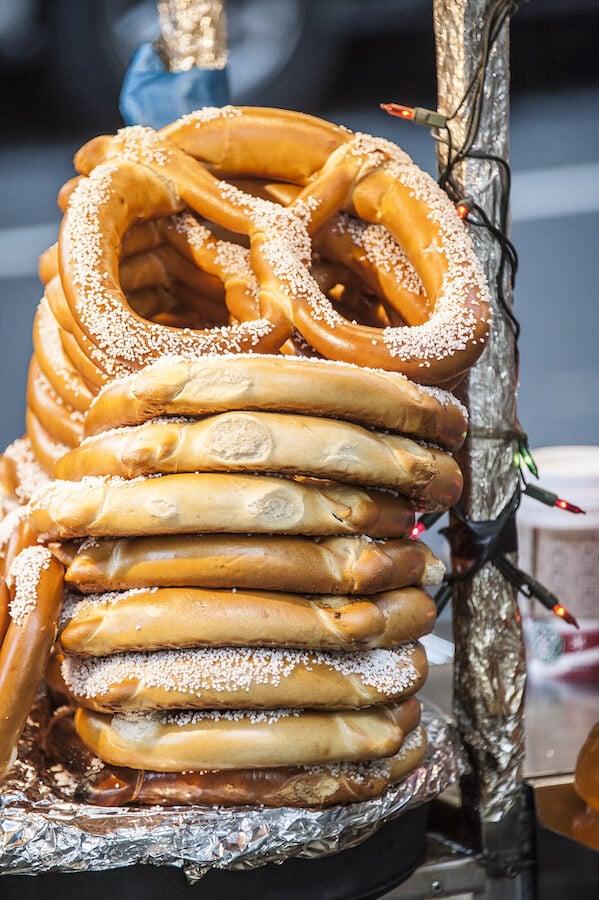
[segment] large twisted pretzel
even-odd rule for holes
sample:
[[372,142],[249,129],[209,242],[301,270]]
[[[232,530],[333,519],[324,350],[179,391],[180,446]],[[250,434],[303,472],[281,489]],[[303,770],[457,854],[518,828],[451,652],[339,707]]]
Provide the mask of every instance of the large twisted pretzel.
[[[418,381],[431,384],[455,381],[481,354],[487,333],[489,316],[483,277],[464,226],[444,193],[393,144],[347,131],[298,113],[227,108],[186,117],[159,133],[136,126],[86,144],[75,157],[78,170],[90,176],[81,180],[71,194],[60,237],[60,271],[72,322],[63,324],[97,368],[110,375],[137,368],[160,354],[194,355],[228,351],[272,351],[281,348],[294,327],[308,344],[325,357],[401,372]],[[228,250],[189,214],[162,229],[166,241],[224,283],[226,305],[236,321],[218,329],[176,329],[142,319],[132,309],[119,283],[118,260],[120,242],[130,227],[140,220],[167,218],[188,208],[227,232],[248,236],[249,250],[230,242]],[[375,327],[344,318],[310,272],[312,235],[321,251],[357,270],[369,288],[381,292],[391,317],[411,324]],[[287,207],[248,193],[221,177],[269,180],[294,184]],[[392,289],[404,251],[411,268],[404,293]],[[374,223],[378,253],[364,252],[365,228],[360,222]]]

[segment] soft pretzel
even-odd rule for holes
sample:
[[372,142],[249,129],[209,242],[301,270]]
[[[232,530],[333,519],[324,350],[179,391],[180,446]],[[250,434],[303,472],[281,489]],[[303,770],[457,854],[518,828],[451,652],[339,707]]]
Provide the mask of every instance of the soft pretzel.
[[399,781],[421,764],[426,753],[427,737],[425,729],[419,725],[420,705],[414,697],[402,702],[396,719],[404,734],[404,740],[398,753],[383,759],[358,763],[335,763],[323,765],[212,771],[162,772],[104,765],[98,770],[97,756],[85,746],[75,731],[72,714],[66,709],[59,710],[53,717],[44,738],[44,751],[50,764],[63,766],[79,781],[76,796],[81,801],[104,806],[120,806],[132,803],[146,805],[261,805],[279,807],[320,807],[368,800],[380,795],[388,786]]
[[218,313],[221,324],[228,325],[227,310],[224,304],[224,294],[223,285],[219,279],[194,265],[176,249],[168,244],[163,244],[153,250],[135,255],[122,260],[119,269],[121,286],[127,295],[143,288],[164,285],[171,285],[180,290],[182,286],[191,290],[190,297],[194,298],[196,306],[208,309],[209,316]]
[[450,508],[461,493],[462,479],[458,466],[447,453],[422,446],[407,438],[366,430],[356,425],[310,416],[257,412],[228,412],[198,420],[182,421],[155,421],[128,428],[122,428],[90,438],[57,461],[54,478],[78,481],[87,475],[108,475],[129,478],[153,474],[173,474],[185,472],[268,472],[286,475],[303,475],[370,487],[389,488],[422,504],[440,504]]
[[203,272],[219,281],[223,285],[225,302],[230,313],[241,321],[258,318],[259,314],[259,287],[251,267],[249,250],[239,244],[216,238],[210,230],[190,214],[184,212],[161,224],[161,230],[167,240],[182,253],[195,263]]
[[27,519],[28,511],[27,506],[16,504],[4,509],[0,523],[0,574],[6,575],[8,569],[7,560],[11,559],[12,555],[9,551],[9,547],[19,543],[18,538],[15,538],[15,534],[20,532],[23,527],[23,522]]
[[382,760],[360,763],[338,763],[306,767],[238,770],[234,772],[161,773],[132,769],[104,767],[99,773],[93,774],[79,786],[78,795],[83,801],[97,805],[110,806],[134,803],[148,805],[216,805],[221,806],[260,805],[272,807],[322,808],[335,805],[362,802],[380,796],[386,788],[400,781],[423,763],[427,746],[426,732],[421,725],[407,735],[398,753]]
[[7,579],[10,590],[9,621],[0,649],[0,778],[4,777],[13,764],[16,756],[16,747],[26,722],[55,638],[62,595],[63,569],[46,547],[25,547],[13,561]]
[[323,481],[300,480],[248,474],[232,474],[192,473],[140,478],[129,481],[118,478],[87,477],[78,482],[53,481],[32,498],[30,520],[33,529],[42,540],[62,540],[90,536],[122,536],[224,531],[315,535],[366,534],[374,538],[406,536],[414,525],[414,510],[408,501],[389,492],[374,491]]
[[430,595],[414,587],[367,597],[309,596],[293,593],[239,590],[210,590],[186,587],[151,589],[95,595],[89,597],[71,596],[64,612],[60,630],[60,640],[65,651],[79,655],[101,656],[126,651],[142,651],[203,646],[267,646],[349,650],[387,648],[416,640],[432,630],[435,619],[435,607]]
[[[284,181],[300,185],[306,184],[316,172],[322,168],[333,151],[351,138],[351,131],[316,117],[291,111],[277,109],[225,106],[221,108],[201,109],[183,117],[162,129],[161,133],[190,155],[205,162],[210,170],[222,177],[236,176]],[[302,153],[298,152],[298,145],[302,147]],[[76,168],[80,167],[76,156]]]
[[[322,229],[318,232],[318,240],[309,268],[321,291],[329,295],[337,310],[345,317],[378,327],[385,327],[392,324],[393,308],[400,309],[406,304],[406,296],[414,306],[413,291],[406,286],[417,280],[417,276],[409,272],[409,263],[396,243],[378,226],[370,226],[386,235],[387,242],[373,240],[369,242],[379,253],[369,255],[363,249],[352,256],[346,251],[342,261],[351,263],[349,268],[336,261],[338,246],[330,240],[325,246],[321,239]],[[217,238],[208,228],[187,212],[162,221],[161,228],[165,238],[204,270],[218,275],[225,287],[225,299],[230,315],[241,321],[255,319],[259,314],[259,286],[252,269],[250,251],[239,244]],[[325,251],[330,259],[324,260],[320,251]],[[389,299],[385,294],[383,284],[388,287]],[[372,295],[367,295],[371,289],[376,296],[376,303]],[[426,319],[426,313],[421,313],[421,319]]]
[[[198,159],[206,160],[219,175],[250,174],[307,185],[303,196],[325,196],[329,209],[339,191],[346,168],[345,188],[354,191],[347,209],[368,222],[381,222],[407,253],[408,258],[424,283],[433,312],[429,321],[414,329],[396,329],[384,336],[393,356],[401,358],[405,368],[399,368],[418,381],[435,382],[417,368],[438,368],[435,352],[454,356],[454,378],[466,360],[458,359],[464,351],[467,356],[478,355],[477,343],[466,349],[463,342],[484,340],[488,316],[484,279],[455,210],[435,182],[388,142],[377,141],[358,135],[352,147],[353,134],[331,131],[324,122],[298,114],[257,109],[231,108],[220,117],[198,114],[173,123],[161,132]],[[348,328],[349,323],[334,319],[326,303],[314,312],[331,332],[318,348],[349,352],[345,344],[353,341],[352,350],[360,343],[365,353],[361,362],[369,360],[367,341],[378,340],[377,333]],[[288,135],[274,153],[265,146],[270,127],[282,131],[293,122],[293,132],[304,149],[301,172],[297,170]],[[371,172],[360,171],[355,183],[348,184],[356,165],[354,157],[362,151],[367,166],[374,166]],[[469,277],[478,299],[457,283],[447,291],[454,276],[457,282]],[[336,153],[323,162],[325,141],[337,142]],[[310,337],[295,318],[294,323],[311,344]],[[457,264],[456,272],[439,277],[447,265],[447,271]],[[439,366],[445,375],[451,367],[447,360]],[[415,304],[418,319],[423,308],[419,298]],[[264,169],[260,171],[258,153],[264,154]],[[431,239],[437,246],[431,255]],[[420,348],[423,358],[416,359]],[[413,321],[408,312],[405,321]],[[379,159],[367,159],[378,154]],[[441,259],[447,253],[446,263]]]
[[97,711],[130,711],[154,709],[214,709],[283,707],[321,709],[355,709],[382,703],[412,695],[423,685],[428,671],[425,650],[417,643],[398,648],[348,652],[261,648],[211,648],[157,651],[149,653],[130,652],[103,657],[65,657],[61,672],[71,693],[80,704]]
[[46,284],[44,296],[58,329],[61,343],[65,354],[71,364],[94,394],[105,384],[110,380],[105,367],[112,368],[117,367],[117,362],[107,362],[102,359],[95,346],[88,338],[72,314],[65,295],[60,277],[56,276]]
[[158,771],[230,770],[282,766],[298,766],[346,761],[359,761],[391,756],[399,751],[405,735],[400,725],[402,704],[390,704],[376,708],[346,711],[301,711],[281,710],[216,712],[186,711],[178,713],[106,716],[81,708],[75,713],[75,726],[84,743],[108,763]]
[[27,522],[28,512],[28,506],[17,504],[5,509],[0,520],[0,574],[6,577],[13,559],[24,547],[37,542],[36,536],[29,527]]
[[247,409],[311,414],[350,421],[380,429],[389,430],[432,441],[451,450],[459,449],[465,437],[467,422],[465,409],[449,393],[416,385],[399,375],[331,361],[262,355],[228,355],[193,360],[165,358],[126,378],[115,381],[103,388],[91,405],[84,422],[84,434],[90,435],[119,426],[138,424],[161,415],[194,416],[223,411]]
[[122,160],[118,165],[101,165],[79,184],[71,196],[62,224],[59,243],[61,278],[69,307],[78,329],[88,338],[90,358],[101,369],[112,375],[139,367],[159,354],[170,353],[196,356],[200,353],[251,350],[276,350],[290,333],[289,327],[273,309],[272,320],[264,318],[219,329],[194,332],[151,323],[136,315],[128,304],[119,282],[119,240],[136,220],[156,218],[179,211],[183,204],[175,185],[165,177],[155,175],[150,168]]
[[[328,298],[316,294],[306,280],[294,294],[292,322],[304,338],[324,356],[402,372],[414,380],[429,384],[453,381],[471,366],[479,356],[489,331],[489,309],[483,274],[464,227],[450,201],[431,178],[415,167],[409,158],[399,157],[391,151],[381,160],[379,155],[387,153],[387,147],[375,142],[370,153],[367,140],[363,151],[358,140],[356,149],[344,148],[343,165],[347,167],[347,181],[356,178],[349,207],[359,218],[372,223],[381,223],[404,249],[425,287],[432,311],[428,320],[419,325],[379,330],[351,323],[335,312]],[[323,171],[309,186],[309,193],[327,197],[334,183],[335,173]],[[360,155],[367,174],[356,177],[354,155]],[[382,164],[375,165],[377,153]]]
[[188,586],[274,590],[304,593],[339,594],[369,594],[415,585],[437,584],[443,579],[444,567],[424,543],[407,539],[376,541],[363,537],[335,537],[316,540],[301,536],[226,534],[200,535],[185,534],[84,541],[69,559],[65,579],[85,593],[144,588],[151,586]]
[[[123,130],[114,138],[99,138],[84,146],[76,156],[76,165],[82,172],[93,172],[98,161],[119,158],[134,159],[173,178],[183,199],[192,209],[226,227],[250,235],[251,261],[260,289],[261,304],[270,300],[314,348],[327,357],[398,371],[424,383],[454,382],[480,356],[488,333],[489,311],[484,277],[465,228],[448,198],[430,177],[417,168],[405,154],[387,141],[345,133],[319,172],[312,169],[309,183],[286,208],[292,218],[277,213],[275,204],[249,195],[230,184],[207,178],[207,170],[199,165],[194,169],[187,154],[172,149],[181,131],[175,126],[159,134],[137,127]],[[308,232],[313,234],[334,215],[343,209],[370,223],[381,223],[402,247],[424,285],[431,308],[430,318],[416,326],[379,329],[352,323],[336,312],[305,267],[310,258]],[[220,159],[227,174],[246,175],[249,168],[240,157],[244,150],[254,158],[257,145],[252,119],[260,120],[263,111],[241,110],[238,119],[245,121],[246,128],[236,126],[240,144],[227,159],[226,135],[230,127],[223,129]],[[284,162],[293,171],[288,140],[280,153],[270,152],[259,175],[267,177]],[[277,171],[276,177],[293,182],[289,173]],[[299,139],[301,116],[296,114]],[[196,121],[197,131],[202,132],[203,123]],[[235,159],[241,170],[232,171]]]

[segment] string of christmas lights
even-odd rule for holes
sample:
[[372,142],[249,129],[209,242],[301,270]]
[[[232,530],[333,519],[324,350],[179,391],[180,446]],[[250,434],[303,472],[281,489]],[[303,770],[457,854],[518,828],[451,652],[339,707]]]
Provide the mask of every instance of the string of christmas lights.
[[[520,0],[497,0],[484,27],[481,58],[462,99],[452,114],[448,115],[422,107],[410,107],[391,101],[381,103],[380,108],[390,115],[416,124],[430,127],[433,138],[446,144],[447,160],[438,182],[452,200],[461,219],[470,226],[485,228],[500,245],[500,259],[496,279],[497,303],[511,326],[514,336],[516,368],[519,360],[518,347],[520,325],[506,299],[504,289],[507,267],[510,286],[513,291],[518,265],[517,251],[507,236],[509,224],[509,198],[511,186],[511,171],[507,161],[496,155],[479,153],[473,150],[480,123],[485,80],[490,53],[506,19],[518,11]],[[511,563],[504,552],[490,550],[488,546],[478,545],[475,537],[473,544],[479,555],[467,571],[449,573],[434,597],[439,615],[452,597],[456,582],[472,577],[487,562],[492,563],[521,594],[534,598],[560,618],[578,629],[576,619],[549,590]],[[467,159],[485,160],[498,166],[502,190],[498,226],[494,225],[487,214],[472,197],[464,196],[453,177],[454,169]],[[528,437],[517,420],[514,433],[517,445],[514,462],[519,474],[519,487],[514,508],[502,522],[503,512],[498,518],[494,544],[499,545],[503,528],[511,528],[522,492],[547,505],[580,515],[585,511],[550,491],[527,482],[524,473],[524,467],[537,479],[539,473],[528,444]],[[453,146],[450,122],[470,103],[465,139],[460,147]],[[442,513],[428,513],[419,517],[411,533],[412,539],[417,539],[441,518]],[[473,536],[477,527],[475,523],[467,523],[455,507],[450,511]],[[495,523],[477,523],[490,526]],[[451,527],[443,532],[450,533]]]

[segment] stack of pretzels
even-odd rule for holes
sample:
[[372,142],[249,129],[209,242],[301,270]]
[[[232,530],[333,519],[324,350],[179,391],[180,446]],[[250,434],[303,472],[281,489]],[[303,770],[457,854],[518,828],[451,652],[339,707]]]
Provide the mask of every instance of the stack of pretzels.
[[83,771],[96,756],[105,764],[81,783],[81,796],[94,803],[199,803],[321,806],[374,797],[421,762],[427,745],[415,694],[427,676],[426,656],[418,640],[434,627],[434,605],[422,586],[440,582],[444,570],[425,545],[410,538],[417,511],[448,509],[460,495],[462,478],[451,454],[465,439],[465,411],[445,389],[457,383],[484,348],[489,316],[484,279],[463,225],[445,195],[397,146],[296,113],[229,107],[199,111],[158,132],[136,127],[91,141],[75,157],[79,173],[58,195],[64,214],[59,241],[39,261],[45,292],[36,315],[27,399],[27,435],[6,450],[0,469],[3,561],[0,678],[5,746],[0,767],[5,772],[57,634],[46,679],[62,705],[44,741],[49,758]]

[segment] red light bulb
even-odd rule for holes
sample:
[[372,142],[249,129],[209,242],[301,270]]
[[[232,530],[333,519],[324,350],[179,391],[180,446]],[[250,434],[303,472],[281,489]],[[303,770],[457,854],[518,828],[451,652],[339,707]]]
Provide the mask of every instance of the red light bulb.
[[414,540],[420,537],[426,530],[426,526],[420,521],[420,522],[415,523],[410,533],[410,539]]
[[414,119],[414,109],[403,105],[392,102],[387,103],[381,103],[380,108],[387,112],[390,115],[409,120]]
[[577,506],[559,497],[555,502],[555,506],[566,511],[576,514],[584,514],[584,510]]
[[579,629],[578,623],[574,616],[560,603],[556,603],[552,608],[553,613],[557,616],[563,619],[564,621],[578,629]]

